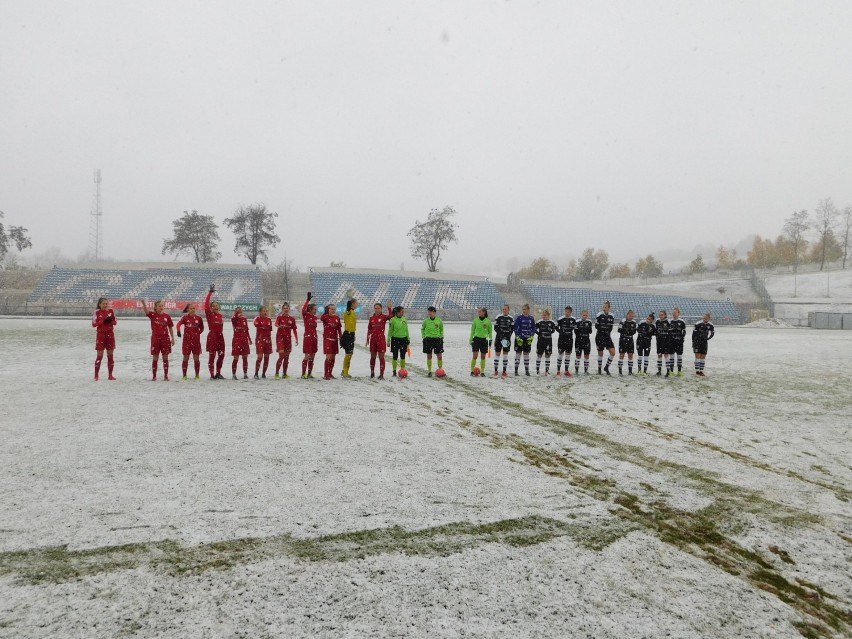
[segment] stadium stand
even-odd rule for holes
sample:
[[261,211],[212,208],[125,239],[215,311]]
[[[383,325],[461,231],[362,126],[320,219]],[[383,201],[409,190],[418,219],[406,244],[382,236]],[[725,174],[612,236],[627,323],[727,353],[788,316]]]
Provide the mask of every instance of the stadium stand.
[[218,268],[155,268],[135,270],[129,269],[55,268],[47,272],[30,296],[29,303],[53,303],[73,305],[94,305],[99,297],[106,297],[112,300],[203,300],[211,283],[215,283],[217,288],[216,299],[222,302],[260,304],[263,293],[263,283],[260,271],[254,269],[222,267]]
[[315,299],[322,303],[340,304],[350,297],[357,297],[362,307],[370,307],[375,303],[383,304],[390,300],[407,308],[422,309],[432,306],[444,310],[473,310],[483,306],[492,309],[499,309],[505,301],[493,283],[484,278],[431,274],[401,275],[396,272],[311,269],[310,278]]
[[609,300],[612,306],[612,312],[618,318],[623,317],[628,309],[635,311],[640,320],[652,312],[657,314],[661,309],[671,313],[671,309],[676,306],[680,308],[685,321],[698,321],[706,311],[712,314],[714,321],[735,324],[740,323],[740,312],[735,304],[727,301],[711,300],[672,295],[656,295],[638,292],[634,293],[580,288],[564,288],[521,282],[521,288],[534,302],[540,308],[551,308],[559,316],[566,305],[571,305],[574,310],[574,315],[579,316],[581,309],[588,309],[591,317],[595,316],[605,301]]

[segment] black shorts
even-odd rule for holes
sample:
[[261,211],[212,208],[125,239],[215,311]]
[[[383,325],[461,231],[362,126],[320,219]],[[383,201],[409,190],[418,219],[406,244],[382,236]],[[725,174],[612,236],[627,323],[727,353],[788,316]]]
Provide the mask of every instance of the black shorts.
[[569,352],[570,353],[573,349],[574,342],[573,337],[564,336],[560,336],[558,340],[557,348],[559,353]]
[[577,358],[583,355],[588,356],[591,351],[591,347],[590,340],[587,338],[583,339],[577,338],[575,346],[576,350],[575,353]]
[[530,353],[532,349],[533,337],[524,338],[522,337],[516,337],[515,342],[515,351],[517,352]]
[[405,359],[406,353],[409,343],[409,339],[405,338],[391,337],[391,352],[395,360],[398,354],[400,359]]
[[683,354],[684,340],[670,340],[670,353],[681,355]]
[[698,353],[706,354],[708,351],[708,340],[693,340],[692,342],[693,352],[697,354]]
[[634,339],[631,337],[621,337],[619,340],[619,353],[623,353],[634,354]]
[[435,354],[441,354],[444,352],[443,343],[443,338],[433,337],[424,337],[422,343],[423,353],[428,355]]
[[[511,334],[505,336],[496,336],[494,343],[494,347],[495,353],[499,354],[503,351],[510,352],[511,348]],[[505,339],[505,345],[502,343]]]
[[348,354],[352,354],[354,350],[355,344],[355,332],[344,332],[343,333],[340,339],[340,347]]
[[671,346],[670,341],[666,338],[660,338],[658,337],[656,341],[656,352],[659,354],[667,354],[671,353]]
[[637,352],[641,355],[646,355],[650,353],[651,343],[650,339],[644,340],[640,338],[636,340],[636,348]]
[[543,338],[539,337],[537,344],[537,353],[539,356],[544,355],[548,357],[552,354],[553,348],[553,343],[552,338]]
[[612,348],[614,349],[614,345],[611,334],[607,333],[596,333],[595,340],[596,346],[598,350],[604,350]]
[[481,337],[474,337],[472,343],[472,349],[473,353],[480,353],[485,354],[488,350],[488,339]]

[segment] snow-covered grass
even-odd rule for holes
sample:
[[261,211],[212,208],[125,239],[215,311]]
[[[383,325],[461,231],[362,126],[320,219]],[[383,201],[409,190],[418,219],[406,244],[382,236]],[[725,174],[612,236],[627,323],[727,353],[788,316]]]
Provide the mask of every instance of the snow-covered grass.
[[[710,345],[706,380],[695,379],[689,354],[684,378],[585,377],[525,377],[499,379],[470,378],[466,326],[448,325],[445,380],[428,379],[416,339],[409,380],[369,380],[367,353],[355,351],[352,380],[212,381],[186,382],[149,382],[148,322],[124,321],[118,325],[117,382],[91,382],[93,331],[81,320],[0,320],[2,412],[0,478],[0,637],[165,637],[440,636],[738,637],[845,636],[850,632],[852,537],[852,445],[850,441],[852,332],[722,327]],[[179,378],[179,357],[173,358],[172,375]]]

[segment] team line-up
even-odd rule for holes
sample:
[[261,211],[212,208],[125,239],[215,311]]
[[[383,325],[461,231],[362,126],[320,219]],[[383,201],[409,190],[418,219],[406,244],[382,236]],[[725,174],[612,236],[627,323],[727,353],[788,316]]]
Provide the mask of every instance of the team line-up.
[[[480,308],[471,326],[469,342],[472,348],[470,376],[485,376],[486,358],[494,348],[493,377],[501,376],[500,363],[502,355],[502,377],[507,377],[511,350],[514,344],[514,375],[518,376],[522,358],[525,375],[530,376],[530,354],[536,341],[536,374],[541,374],[541,363],[544,358],[544,374],[549,376],[554,334],[558,335],[555,374],[570,377],[570,356],[575,353],[574,372],[579,375],[581,359],[585,375],[589,374],[592,332],[594,328],[598,373],[608,375],[616,353],[611,334],[616,324],[607,301],[592,323],[586,308],[576,320],[571,306],[565,306],[564,315],[554,322],[548,309],[537,322],[525,304],[520,315],[513,317],[507,304],[492,323],[486,308]],[[656,340],[657,374],[683,376],[683,349],[688,325],[680,318],[680,309],[674,307],[670,321],[665,309],[638,322],[632,309],[618,325],[618,374],[622,375],[626,355],[628,375],[632,375],[635,355],[637,375],[648,376],[652,338]],[[324,380],[332,380],[336,357],[341,349],[345,352],[341,376],[347,379],[356,342],[357,300],[348,300],[342,321],[334,304],[326,305],[320,317],[309,293],[301,309],[303,325],[301,379],[312,379],[314,360],[319,348],[318,323],[323,325]],[[200,379],[201,335],[206,327],[194,304],[189,304],[176,325],[159,300],[151,310],[143,299],[142,308],[151,323],[152,380],[157,381],[159,359],[163,364],[163,379],[168,381],[169,357],[176,335],[182,338],[182,376],[186,381],[190,355],[194,359],[195,380]],[[378,302],[367,326],[366,346],[370,353],[370,378],[375,377],[377,359],[379,366],[378,379],[384,379],[387,347],[390,343],[393,377],[407,377],[406,354],[410,355],[410,335],[404,307],[387,304],[387,314]],[[288,303],[273,321],[265,305],[253,321],[255,329],[255,379],[265,378],[273,351],[272,330],[276,327],[275,346],[278,354],[274,379],[288,379],[289,359],[294,344],[299,345],[297,325]],[[212,284],[203,305],[208,331],[206,342],[210,380],[220,380],[225,354],[224,319],[217,302],[211,301],[215,288]],[[107,298],[100,298],[91,321],[97,332],[94,380],[98,380],[103,354],[107,354],[109,380],[113,380],[116,318]],[[422,349],[427,358],[428,376],[432,377],[433,355],[437,361],[436,375],[443,378],[444,325],[435,308],[430,306],[421,326]],[[238,306],[230,319],[233,329],[231,374],[235,380],[241,358],[243,378],[248,378],[248,359],[252,344],[248,321]],[[708,345],[715,332],[709,312],[692,329],[695,374],[703,378]]]

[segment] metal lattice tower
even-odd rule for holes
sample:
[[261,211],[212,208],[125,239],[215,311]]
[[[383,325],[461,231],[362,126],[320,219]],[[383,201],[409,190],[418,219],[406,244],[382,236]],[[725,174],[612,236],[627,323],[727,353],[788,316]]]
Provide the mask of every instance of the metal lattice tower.
[[101,200],[101,172],[99,168],[94,171],[94,182],[95,186],[92,205],[89,241],[89,254],[94,261],[101,261],[103,257],[102,215]]

